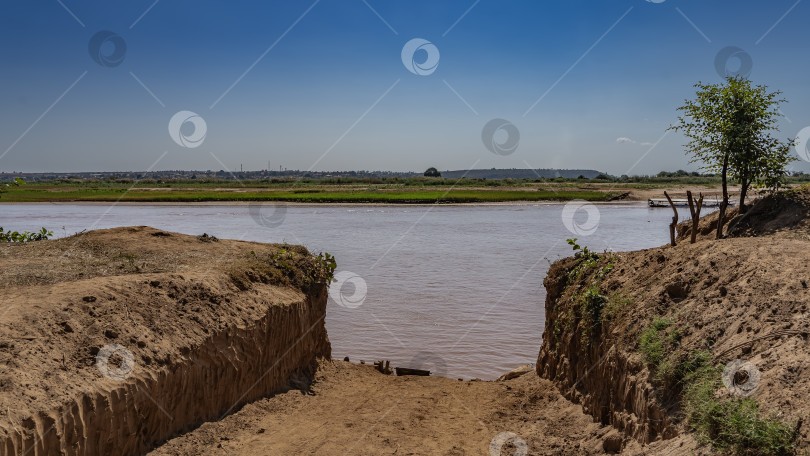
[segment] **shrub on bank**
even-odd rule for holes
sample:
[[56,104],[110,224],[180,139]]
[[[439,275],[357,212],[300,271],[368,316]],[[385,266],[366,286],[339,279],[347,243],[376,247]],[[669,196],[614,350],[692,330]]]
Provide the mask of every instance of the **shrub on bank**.
[[796,437],[793,426],[773,416],[766,416],[753,398],[721,397],[717,391],[723,386],[721,378],[722,368],[714,364],[712,352],[705,350],[683,350],[680,345],[681,334],[671,319],[658,317],[639,335],[639,351],[652,373],[652,381],[663,393],[664,398],[679,400],[688,427],[696,432],[699,440],[721,451],[730,451],[734,454],[772,456],[791,455],[796,453]]

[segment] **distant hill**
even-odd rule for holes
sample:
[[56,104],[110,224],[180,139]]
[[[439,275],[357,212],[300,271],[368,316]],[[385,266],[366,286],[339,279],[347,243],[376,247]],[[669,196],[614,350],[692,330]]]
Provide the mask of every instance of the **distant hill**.
[[576,169],[571,170],[567,169],[493,169],[456,170],[454,171],[442,171],[442,177],[447,178],[459,178],[464,177],[472,179],[504,179],[508,178],[519,179],[546,178],[554,178],[558,177],[569,178],[576,178],[581,175],[588,179],[593,178],[602,173],[596,170]]

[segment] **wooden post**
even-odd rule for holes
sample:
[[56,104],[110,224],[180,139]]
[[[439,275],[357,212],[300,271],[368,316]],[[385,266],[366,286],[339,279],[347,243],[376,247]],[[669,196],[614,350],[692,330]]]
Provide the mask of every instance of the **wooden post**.
[[664,194],[673,210],[674,214],[670,228],[671,245],[676,247],[676,229],[678,221],[678,213],[676,208],[672,200],[665,190]]
[[697,232],[702,205],[703,201],[703,197],[702,192],[699,194],[699,198],[696,204],[696,210],[691,192],[692,191],[687,191],[687,197],[690,209],[692,220],[692,226],[690,243],[694,244],[696,241]]

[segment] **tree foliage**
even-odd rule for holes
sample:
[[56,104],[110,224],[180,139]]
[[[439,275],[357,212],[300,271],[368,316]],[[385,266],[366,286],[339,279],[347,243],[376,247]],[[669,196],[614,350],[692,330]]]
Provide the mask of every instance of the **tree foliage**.
[[430,167],[424,172],[424,176],[427,177],[441,177],[441,173],[434,167]]
[[721,84],[696,84],[696,99],[688,100],[679,109],[678,124],[669,128],[681,132],[690,140],[685,146],[693,161],[702,163],[702,169],[721,174],[723,181],[723,193],[725,206],[728,201],[726,180],[729,176],[741,184],[740,211],[745,212],[744,198],[750,187],[776,190],[782,185],[787,174],[785,166],[796,159],[789,154],[793,141],[782,141],[772,136],[772,132],[779,132],[777,122],[782,115],[779,109],[780,104],[786,102],[779,91],[770,92],[766,86],[754,85],[750,80],[737,76],[730,76]]

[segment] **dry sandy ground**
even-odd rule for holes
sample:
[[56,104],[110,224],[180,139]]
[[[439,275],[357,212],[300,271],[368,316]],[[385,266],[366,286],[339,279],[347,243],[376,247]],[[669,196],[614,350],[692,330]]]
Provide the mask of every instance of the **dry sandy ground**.
[[[141,226],[94,231],[58,240],[18,244],[0,243],[0,384],[0,456],[141,454],[180,430],[190,429],[202,418],[216,419],[230,408],[283,388],[290,376],[331,351],[323,324],[326,302],[326,281],[318,278],[312,255],[298,247],[212,239],[208,236],[188,236]],[[283,268],[277,259],[281,248],[286,249]]]
[[[149,454],[153,456],[182,455],[291,455],[295,454],[394,455],[467,455],[556,454],[561,455],[604,454],[603,440],[617,439],[617,430],[597,423],[578,406],[564,399],[550,381],[541,379],[533,372],[505,382],[459,381],[447,378],[385,376],[369,366],[336,361],[322,362],[313,384],[303,390],[294,390],[252,403],[222,421],[205,423],[195,430],[171,440]],[[495,436],[509,431],[525,442],[524,453],[515,453],[515,447],[507,443],[501,449]],[[685,437],[664,443],[669,450],[659,454],[678,454],[678,450],[694,447],[694,442]],[[638,443],[627,442],[623,454],[642,454]]]

